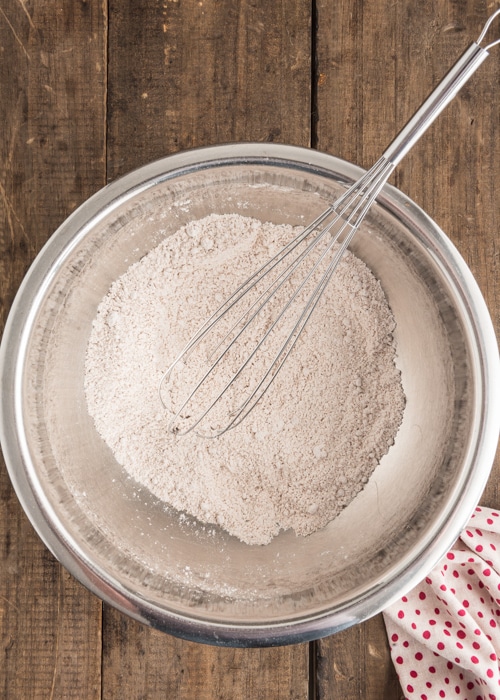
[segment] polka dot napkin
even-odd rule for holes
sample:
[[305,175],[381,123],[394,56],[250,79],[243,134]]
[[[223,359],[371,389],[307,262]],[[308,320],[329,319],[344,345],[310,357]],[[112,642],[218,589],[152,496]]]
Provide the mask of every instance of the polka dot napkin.
[[384,618],[391,648],[391,654],[405,697],[409,700],[430,700],[453,697],[457,700],[500,700],[500,674],[499,669],[500,639],[500,512],[478,507],[466,528],[452,549],[421,584],[384,611]]

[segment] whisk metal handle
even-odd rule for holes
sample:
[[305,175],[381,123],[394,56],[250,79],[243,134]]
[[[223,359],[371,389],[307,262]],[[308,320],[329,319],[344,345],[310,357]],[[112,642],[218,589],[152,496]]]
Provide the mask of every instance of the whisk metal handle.
[[396,166],[414,145],[442,111],[448,105],[471,76],[488,56],[488,51],[474,42],[466,51],[432,92],[422,105],[385,151],[383,157]]
[[498,9],[488,19],[477,41],[473,42],[470,46],[440,82],[406,125],[387,148],[382,157],[396,166],[419,139],[432,123],[489,55],[489,49],[500,42],[499,38],[482,47],[481,45],[493,20],[500,15],[500,9]]

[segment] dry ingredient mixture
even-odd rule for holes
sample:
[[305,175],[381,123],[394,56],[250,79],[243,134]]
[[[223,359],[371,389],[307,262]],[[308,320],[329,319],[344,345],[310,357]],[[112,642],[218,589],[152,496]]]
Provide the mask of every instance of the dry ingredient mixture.
[[217,524],[247,544],[266,544],[281,530],[293,529],[297,535],[307,535],[325,526],[361,491],[381,459],[393,443],[402,418],[405,399],[395,359],[394,320],[380,284],[362,261],[350,253],[345,254],[313,317],[267,395],[240,426],[215,439],[205,439],[192,433],[179,438],[167,430],[171,417],[162,405],[157,391],[161,376],[200,325],[250,272],[289,241],[294,232],[290,226],[265,223],[239,215],[214,215],[192,222],[169,237],[114,282],[98,309],[87,350],[85,384],[88,407],[97,429],[127,473],[169,505],[206,523]]

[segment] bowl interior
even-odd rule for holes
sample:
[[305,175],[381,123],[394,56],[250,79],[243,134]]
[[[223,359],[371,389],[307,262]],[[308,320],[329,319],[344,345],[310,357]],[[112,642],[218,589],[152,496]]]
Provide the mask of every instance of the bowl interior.
[[407,400],[404,420],[394,445],[362,492],[328,527],[304,539],[286,531],[264,547],[247,546],[218,528],[203,528],[191,518],[183,519],[127,476],[97,433],[86,409],[83,385],[86,346],[98,305],[114,279],[165,237],[189,221],[213,213],[239,213],[275,223],[306,224],[344,188],[344,175],[288,161],[260,162],[234,162],[182,169],[152,180],[116,199],[73,230],[47,274],[34,302],[22,366],[22,410],[31,482],[67,543],[88,565],[97,577],[161,610],[211,623],[249,625],[280,623],[336,612],[348,623],[353,601],[361,601],[404,572],[419,557],[442,526],[470,475],[477,423],[478,384],[475,353],[467,311],[440,244],[426,228],[395,210],[389,197],[374,207],[351,247],[365,261],[382,283],[397,322],[398,359]]

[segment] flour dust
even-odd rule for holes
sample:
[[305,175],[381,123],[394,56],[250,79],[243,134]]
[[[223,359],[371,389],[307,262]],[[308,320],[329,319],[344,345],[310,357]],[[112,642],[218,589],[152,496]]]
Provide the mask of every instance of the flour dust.
[[93,326],[86,357],[85,387],[88,409],[97,429],[127,472],[161,500],[204,523],[216,524],[248,544],[266,544],[282,530],[293,529],[297,535],[307,535],[325,526],[356,497],[393,443],[402,418],[405,399],[395,359],[394,319],[382,288],[366,265],[351,253],[345,254],[308,325],[264,398],[239,426],[212,440],[192,433],[179,437],[168,430],[172,417],[163,407],[158,394],[160,378],[201,324],[250,272],[289,242],[295,231],[291,226],[269,224],[239,215],[212,215],[192,222],[170,236],[116,280],[100,304]]

